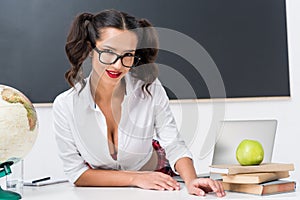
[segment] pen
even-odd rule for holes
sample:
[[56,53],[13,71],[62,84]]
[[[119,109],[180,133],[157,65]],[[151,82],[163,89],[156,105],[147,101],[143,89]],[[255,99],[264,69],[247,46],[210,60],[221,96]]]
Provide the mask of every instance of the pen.
[[32,183],[42,182],[43,181],[50,180],[50,177],[47,177],[38,179],[32,181]]

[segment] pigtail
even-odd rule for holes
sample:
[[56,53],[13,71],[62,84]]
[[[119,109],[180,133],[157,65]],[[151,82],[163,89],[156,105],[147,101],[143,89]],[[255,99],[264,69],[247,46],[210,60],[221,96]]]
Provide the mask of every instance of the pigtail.
[[136,54],[137,55],[141,58],[138,65],[140,65],[135,68],[131,69],[132,76],[133,76],[144,81],[146,83],[142,86],[142,90],[147,92],[150,96],[151,94],[148,88],[155,80],[158,76],[158,68],[156,64],[155,63],[158,53],[158,37],[156,32],[154,28],[148,20],[144,19],[140,19],[138,22],[139,27],[137,31],[137,33],[139,36],[139,42],[137,47]]
[[88,13],[84,13],[77,16],[74,21],[69,32],[66,43],[65,48],[66,53],[70,63],[71,63],[71,68],[65,73],[65,77],[69,84],[70,84],[73,88],[76,82],[82,83],[83,79],[81,70],[81,66],[83,62],[87,57],[95,44],[90,38],[90,34],[97,31],[93,30],[92,22],[93,20],[93,15]]
[[138,49],[141,49],[143,53],[144,53],[148,56],[147,57],[143,57],[141,62],[146,63],[153,63],[157,57],[158,51],[158,38],[156,30],[154,28],[149,21],[145,19],[142,19],[138,21],[140,27],[142,31],[142,36],[140,40],[138,45]]

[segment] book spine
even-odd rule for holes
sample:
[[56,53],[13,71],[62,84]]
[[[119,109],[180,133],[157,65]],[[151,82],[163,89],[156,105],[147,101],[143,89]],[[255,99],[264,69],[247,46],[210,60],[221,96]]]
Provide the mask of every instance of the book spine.
[[291,182],[289,183],[285,183],[281,184],[271,185],[269,187],[267,186],[264,187],[262,192],[263,196],[265,194],[273,194],[277,193],[290,192],[295,191],[295,186],[296,188],[295,182]]

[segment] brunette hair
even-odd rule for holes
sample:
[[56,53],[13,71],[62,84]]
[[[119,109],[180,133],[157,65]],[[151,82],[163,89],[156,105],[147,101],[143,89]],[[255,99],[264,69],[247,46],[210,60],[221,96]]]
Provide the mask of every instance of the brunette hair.
[[83,13],[77,16],[73,22],[67,38],[65,49],[68,59],[71,64],[71,68],[65,73],[65,77],[70,86],[74,87],[77,82],[81,83],[82,88],[86,85],[82,75],[82,64],[92,50],[95,48],[96,40],[101,39],[101,29],[109,27],[116,28],[122,30],[131,30],[137,34],[138,40],[138,45],[135,54],[141,58],[138,64],[139,66],[130,69],[131,76],[144,81],[142,88],[144,90],[151,95],[148,88],[158,76],[158,68],[154,62],[158,53],[158,40],[157,35],[153,27],[149,21],[145,19],[138,19],[126,13],[115,10],[105,10],[97,14]]

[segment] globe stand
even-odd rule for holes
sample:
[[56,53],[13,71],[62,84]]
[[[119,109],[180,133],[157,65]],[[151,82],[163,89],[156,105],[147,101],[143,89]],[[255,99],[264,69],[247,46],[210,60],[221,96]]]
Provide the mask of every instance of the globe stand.
[[[10,191],[6,190],[3,190],[0,185],[0,200],[18,200],[22,198],[21,195],[15,192]],[[0,166],[0,178],[10,174],[11,173],[11,169],[10,166],[14,163],[11,161],[6,161],[8,162],[1,163]]]

